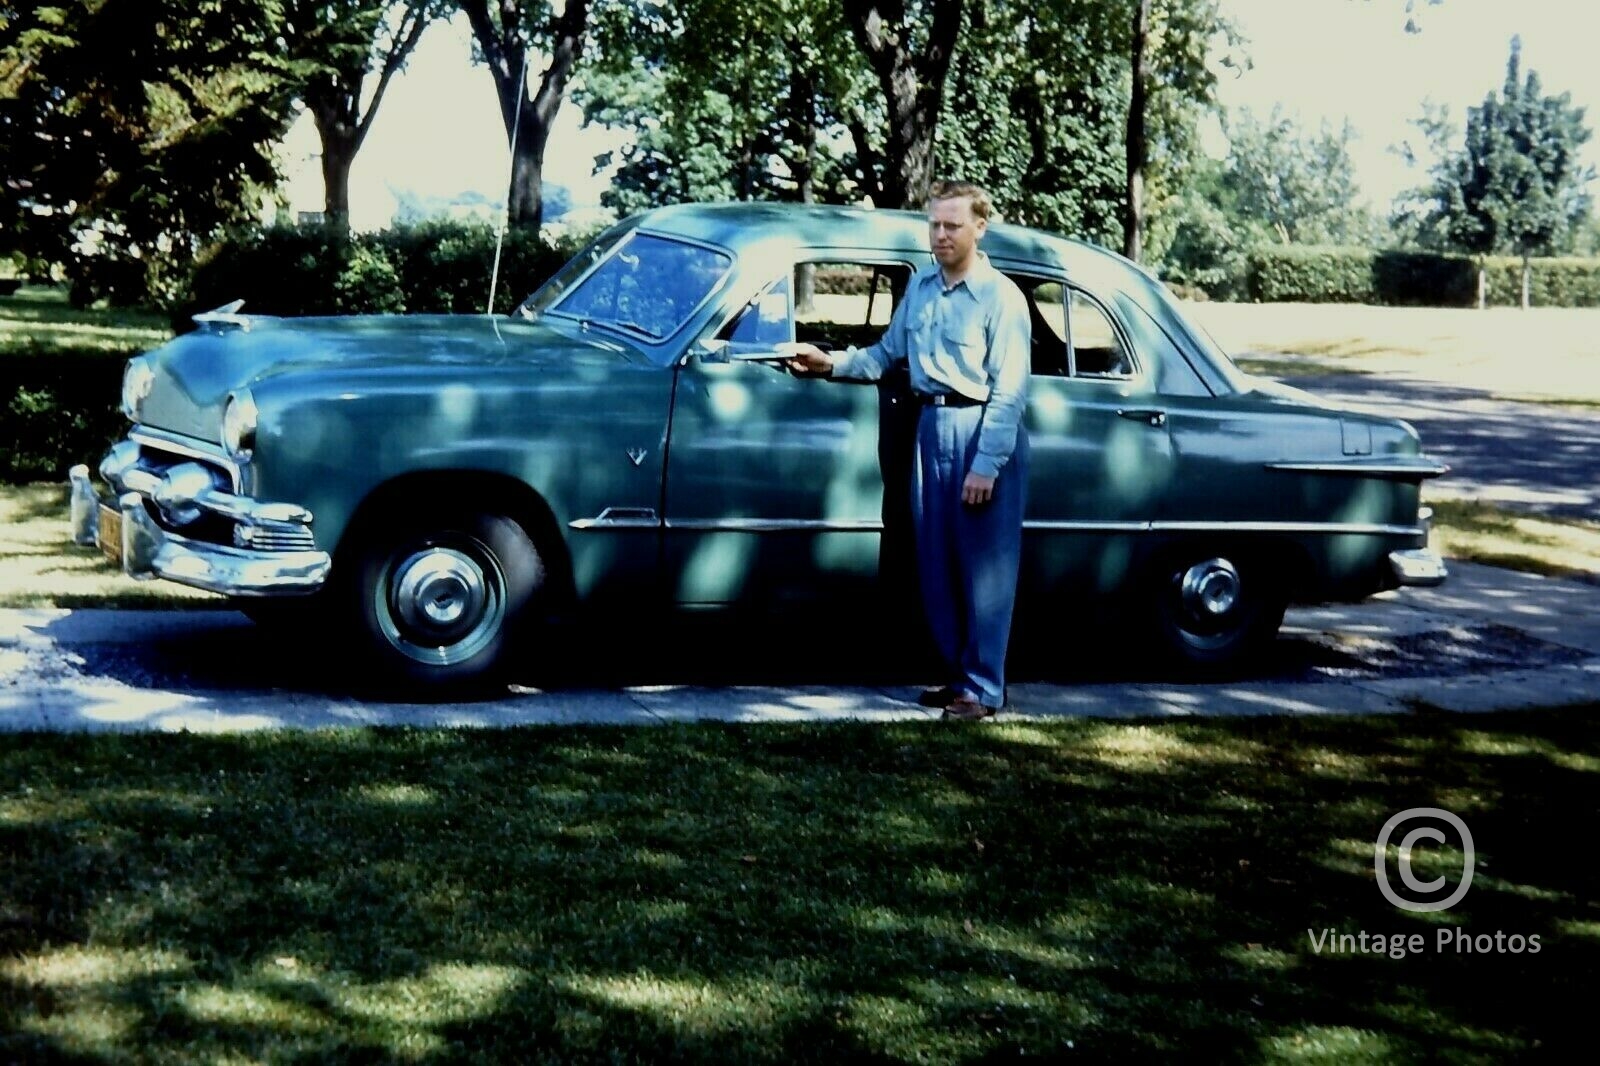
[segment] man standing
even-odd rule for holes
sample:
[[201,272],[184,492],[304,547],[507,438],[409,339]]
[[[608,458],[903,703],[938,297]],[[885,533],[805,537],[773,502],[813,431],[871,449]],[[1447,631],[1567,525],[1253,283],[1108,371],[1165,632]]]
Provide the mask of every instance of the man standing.
[[992,716],[1005,702],[1004,672],[1020,559],[1029,445],[1022,424],[1031,355],[1031,325],[1025,296],[977,250],[992,210],[988,195],[975,184],[942,181],[931,188],[927,205],[930,242],[936,263],[914,276],[883,337],[874,346],[830,354],[808,344],[798,344],[788,366],[797,372],[827,375],[840,380],[875,381],[899,361],[908,363],[914,402],[921,404],[911,480],[911,500],[919,578],[929,626],[948,675],[946,683],[923,694],[919,703],[944,707],[947,718],[974,720]]

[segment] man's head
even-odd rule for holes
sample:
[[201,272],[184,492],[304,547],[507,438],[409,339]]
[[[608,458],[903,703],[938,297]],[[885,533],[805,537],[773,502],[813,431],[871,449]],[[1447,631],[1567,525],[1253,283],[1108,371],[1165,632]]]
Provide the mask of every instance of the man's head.
[[933,184],[929,191],[927,202],[930,244],[936,259],[943,268],[961,273],[970,267],[976,255],[977,244],[985,232],[993,207],[987,192],[972,183],[939,181]]

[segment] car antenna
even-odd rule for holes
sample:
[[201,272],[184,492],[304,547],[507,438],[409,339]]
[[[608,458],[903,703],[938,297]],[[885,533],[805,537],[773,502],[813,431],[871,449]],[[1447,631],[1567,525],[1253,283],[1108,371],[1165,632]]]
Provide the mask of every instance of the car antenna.
[[509,215],[512,183],[515,179],[516,149],[522,111],[525,98],[526,84],[531,52],[525,45],[523,62],[516,99],[516,104],[510,143],[511,152],[505,206],[498,231],[486,314],[492,317],[504,235],[509,222]]

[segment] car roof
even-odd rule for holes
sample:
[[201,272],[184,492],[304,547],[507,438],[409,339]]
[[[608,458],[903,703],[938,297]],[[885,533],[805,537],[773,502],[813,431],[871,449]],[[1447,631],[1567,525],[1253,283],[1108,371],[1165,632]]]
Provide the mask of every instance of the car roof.
[[[840,247],[928,253],[927,218],[922,212],[847,206],[765,202],[725,202],[670,205],[645,212],[638,221],[641,229],[690,238],[736,250],[757,243],[784,242],[797,248]],[[1117,254],[1084,242],[1016,224],[993,223],[982,240],[980,249],[995,260],[1056,265],[1071,275],[1111,280],[1123,287],[1131,280],[1126,275],[1144,272]]]

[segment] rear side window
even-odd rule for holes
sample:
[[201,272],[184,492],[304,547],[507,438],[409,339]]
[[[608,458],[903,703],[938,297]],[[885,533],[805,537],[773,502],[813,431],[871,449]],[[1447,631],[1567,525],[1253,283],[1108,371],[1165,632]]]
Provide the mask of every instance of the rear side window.
[[1039,376],[1121,379],[1134,375],[1134,363],[1127,345],[1102,306],[1085,293],[1059,281],[1017,276],[1013,278],[1028,298],[1033,331],[1032,374]]
[[1072,372],[1074,377],[1130,378],[1134,371],[1132,359],[1107,313],[1100,304],[1079,290],[1070,289],[1067,310],[1069,339],[1072,356]]

